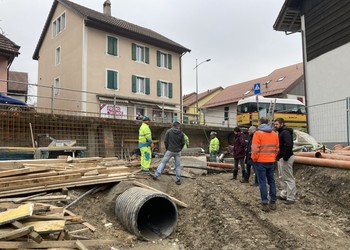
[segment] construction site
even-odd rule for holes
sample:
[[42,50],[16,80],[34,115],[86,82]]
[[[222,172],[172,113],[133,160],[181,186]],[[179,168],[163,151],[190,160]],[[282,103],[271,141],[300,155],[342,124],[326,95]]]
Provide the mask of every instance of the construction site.
[[[27,158],[23,160],[4,159],[0,164],[0,249],[7,249],[160,249],[343,249],[347,249],[350,242],[350,215],[348,210],[350,189],[350,149],[341,145],[335,145],[331,150],[304,139],[305,134],[298,134],[295,143],[296,148],[309,148],[308,152],[295,152],[296,158],[294,169],[297,186],[297,202],[291,206],[277,201],[277,210],[266,213],[261,210],[259,188],[252,185],[253,177],[248,184],[231,180],[233,164],[229,155],[220,163],[208,163],[206,152],[208,148],[208,134],[214,128],[198,126],[183,126],[183,131],[189,136],[191,143],[189,148],[183,152],[181,163],[182,185],[175,185],[175,172],[168,166],[158,180],[153,180],[149,175],[140,174],[140,159],[136,152],[138,129],[142,121],[136,121],[37,113],[22,113],[5,111],[1,113],[1,143],[2,156],[13,154]],[[150,171],[157,169],[165,149],[162,140],[171,123],[151,123],[152,133],[156,142],[156,147]],[[216,130],[223,145],[230,144],[232,130],[222,128]],[[277,190],[279,189],[278,177],[276,176]]]

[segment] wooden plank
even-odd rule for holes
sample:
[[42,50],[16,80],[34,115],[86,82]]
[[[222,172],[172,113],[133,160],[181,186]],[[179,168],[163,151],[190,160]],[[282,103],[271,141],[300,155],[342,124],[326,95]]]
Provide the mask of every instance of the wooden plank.
[[48,220],[44,221],[23,221],[22,224],[26,226],[33,226],[35,231],[39,233],[47,233],[60,232],[64,231],[65,225],[65,220]]
[[32,226],[27,226],[22,228],[21,228],[10,231],[11,232],[0,233],[0,240],[4,241],[16,239],[29,234],[32,232],[33,232],[34,227]]
[[19,206],[19,207],[14,209],[10,209],[4,212],[1,212],[0,215],[0,225],[8,224],[8,223],[30,217],[33,213],[34,205],[35,204],[30,203]]
[[46,195],[47,193],[48,192],[44,192],[36,194],[30,196],[19,198],[15,201],[13,202],[18,203],[19,203],[23,201],[29,200],[36,197]]
[[76,244],[77,248],[81,250],[88,250],[88,248],[79,240],[77,240],[75,244]]
[[174,202],[178,205],[186,208],[187,207],[189,206],[185,203],[161,191],[147,185],[139,182],[138,181],[134,181],[133,184],[137,186],[152,190],[166,195]]
[[19,175],[23,174],[39,172],[43,172],[51,170],[51,167],[47,166],[42,166],[44,167],[40,167],[26,168],[16,169],[10,170],[0,171],[0,177],[5,177]]
[[78,229],[73,231],[69,231],[70,234],[74,234],[89,231],[87,230],[91,230],[88,228],[81,228],[83,229]]
[[59,189],[63,187],[70,188],[82,186],[93,185],[99,184],[112,183],[129,180],[134,180],[135,178],[136,177],[131,177],[128,175],[120,177],[108,177],[101,179],[92,179],[94,178],[84,180],[80,179],[73,182],[55,183],[43,185],[37,185],[28,187],[28,186],[20,188],[18,186],[16,189],[12,189],[8,188],[7,190],[1,190],[0,195],[0,197],[6,197],[15,195],[26,194],[36,192],[40,192]]
[[98,173],[99,175],[99,170],[103,170],[102,171],[106,169],[106,167],[102,167],[100,166],[98,167],[81,168],[72,168],[69,170],[57,170],[58,172],[58,174],[64,174],[75,173],[79,173],[83,174],[86,173],[90,171],[98,171],[97,175]]
[[[96,228],[89,223],[87,222],[82,223],[83,225],[90,229],[90,231],[95,232],[96,230]],[[64,213],[66,213],[71,216],[78,216],[69,210],[66,210],[65,208]]]
[[0,182],[4,182],[16,180],[31,179],[42,177],[44,177],[57,175],[59,174],[55,171],[51,171],[53,170],[50,171],[37,173],[32,174],[18,175],[19,176],[6,177],[0,178]]
[[34,164],[38,163],[41,164],[60,163],[65,163],[65,160],[61,159],[36,159],[32,160],[10,160],[0,161],[0,168],[4,167],[5,168],[11,169],[12,168],[18,168],[22,167],[22,165],[26,163],[30,164]]
[[56,183],[61,181],[66,180],[76,179],[81,177],[81,173],[74,173],[76,174],[59,175],[55,176],[41,177],[35,179],[23,180],[4,182],[0,183],[0,189],[2,190],[6,190],[9,188],[17,187],[30,186],[41,184],[48,183],[55,181]]
[[[75,249],[76,247],[76,241],[74,240],[72,241],[66,240],[62,241],[44,241],[39,244],[34,242],[6,241],[0,241],[0,248],[3,249],[28,249],[32,248],[33,249],[54,248],[68,248]],[[82,243],[87,247],[96,247],[94,248],[101,247],[106,247],[102,249],[105,249],[110,248],[110,246],[120,244],[120,241],[116,240],[81,240]]]
[[[33,231],[34,232],[30,232],[28,235],[31,239],[38,243],[42,242],[43,240],[43,239],[37,232]],[[11,223],[12,225],[13,226],[19,229],[24,227],[25,226],[21,223],[17,221],[15,221]]]

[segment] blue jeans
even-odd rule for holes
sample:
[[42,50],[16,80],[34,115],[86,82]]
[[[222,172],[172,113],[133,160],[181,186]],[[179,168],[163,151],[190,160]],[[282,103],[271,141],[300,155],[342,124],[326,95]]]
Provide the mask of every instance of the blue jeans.
[[163,158],[156,171],[155,170],[155,174],[157,177],[161,175],[166,164],[167,164],[171,157],[174,157],[175,161],[176,175],[176,181],[180,181],[181,179],[181,152],[176,152],[166,151],[166,152]]
[[274,178],[274,173],[275,163],[266,163],[256,162],[255,161],[254,166],[258,180],[260,192],[262,203],[266,204],[268,203],[268,199],[267,184],[269,184],[269,189],[270,201],[276,201],[276,186]]

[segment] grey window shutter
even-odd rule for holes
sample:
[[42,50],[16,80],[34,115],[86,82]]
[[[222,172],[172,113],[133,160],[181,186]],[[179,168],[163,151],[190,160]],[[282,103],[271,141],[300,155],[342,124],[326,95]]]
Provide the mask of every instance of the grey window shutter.
[[136,61],[136,44],[132,43],[132,60]]
[[160,67],[161,66],[160,61],[160,51],[157,51],[157,66]]
[[132,75],[132,92],[135,93],[136,93],[136,76],[134,75]]
[[150,93],[150,78],[145,78],[145,82],[146,86],[145,92],[148,96]]
[[108,70],[107,73],[107,88],[112,89],[118,89],[117,76],[117,72],[110,70]]
[[161,95],[161,81],[158,80],[157,83],[157,96],[160,97]]
[[147,47],[145,47],[145,63],[149,64],[149,48]]
[[173,93],[172,84],[170,81],[168,84],[168,89],[169,93],[168,91],[168,97],[171,98],[173,97]]
[[168,68],[171,69],[172,69],[172,55],[170,54],[168,54]]

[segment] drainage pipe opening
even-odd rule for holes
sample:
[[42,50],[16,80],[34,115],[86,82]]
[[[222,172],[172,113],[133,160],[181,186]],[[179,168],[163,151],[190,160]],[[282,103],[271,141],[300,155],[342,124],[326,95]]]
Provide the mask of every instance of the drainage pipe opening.
[[130,232],[136,235],[139,239],[150,240],[162,239],[168,237],[175,229],[177,221],[177,206],[171,201],[169,197],[164,194],[138,187],[134,187],[127,190],[116,198],[115,211],[116,217],[125,228]]

